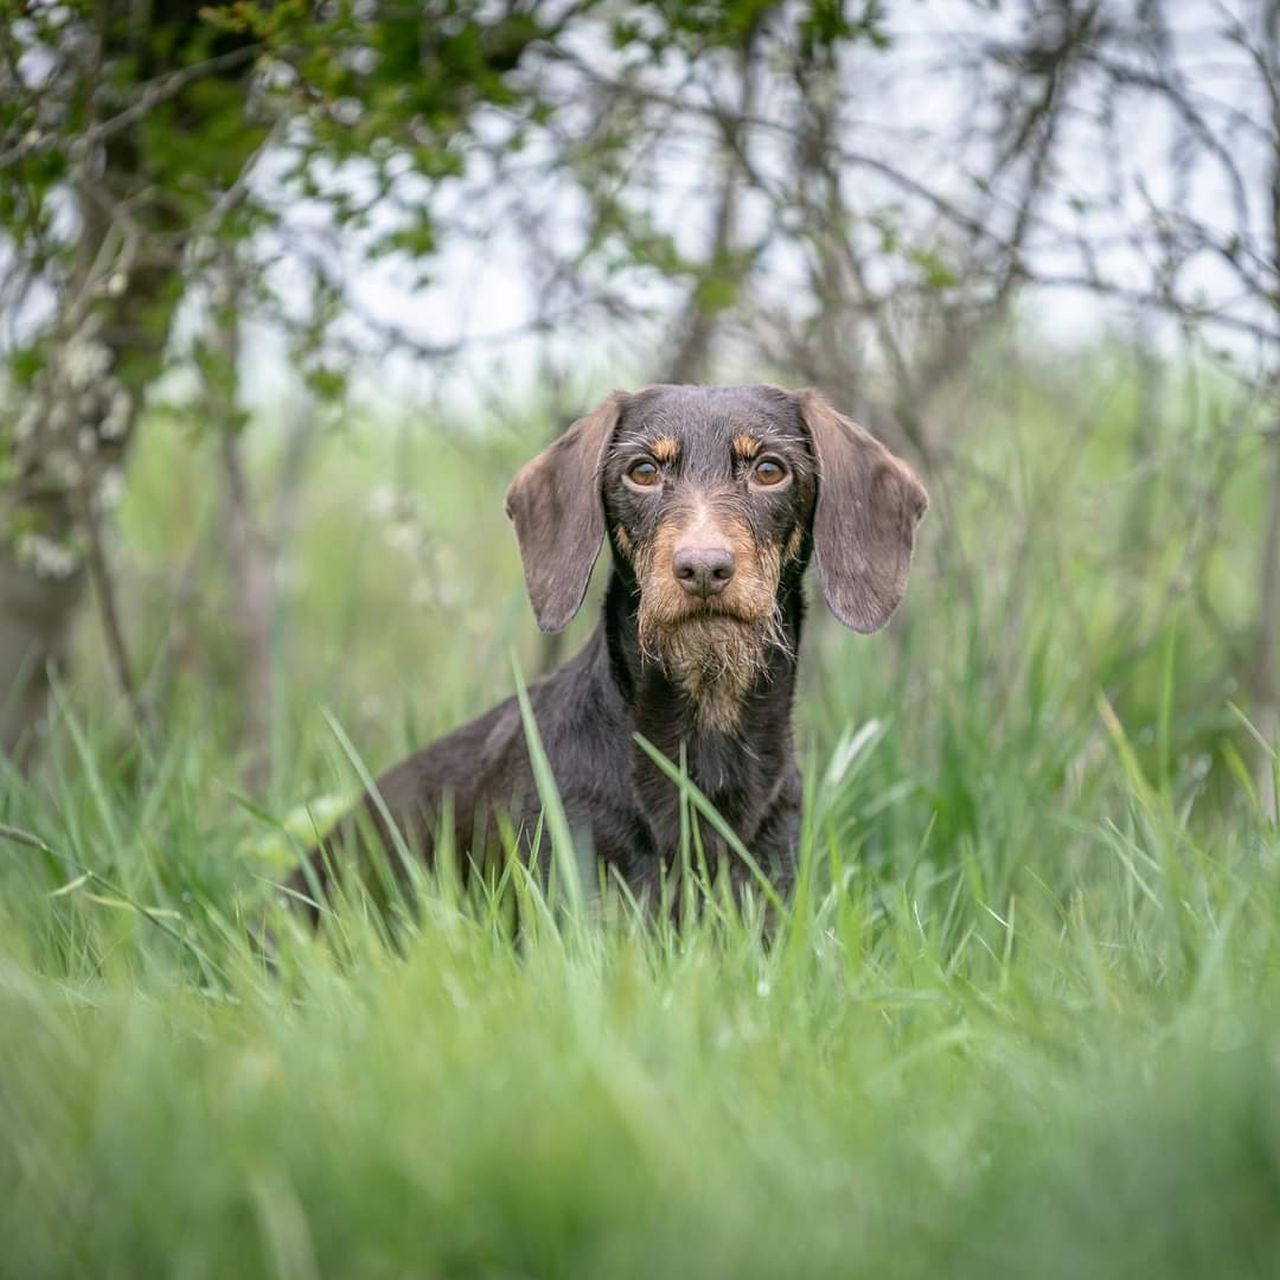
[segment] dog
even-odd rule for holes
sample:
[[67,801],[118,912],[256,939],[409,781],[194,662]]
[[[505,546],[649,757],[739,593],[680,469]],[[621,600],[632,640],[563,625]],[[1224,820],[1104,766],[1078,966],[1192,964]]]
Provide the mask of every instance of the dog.
[[[812,560],[828,607],[845,626],[866,634],[884,626],[904,596],[917,526],[928,507],[926,491],[907,465],[812,389],[793,392],[766,385],[717,387],[657,385],[633,394],[615,392],[519,471],[505,498],[514,525],[529,598],[541,629],[559,632],[580,610],[596,559],[606,539],[613,557],[600,624],[577,655],[528,689],[528,698],[573,836],[640,899],[653,901],[679,854],[681,821],[680,789],[640,745],[638,735],[684,767],[780,894],[791,886],[803,790],[793,746],[792,712],[804,606],[803,577]],[[441,822],[450,814],[463,877],[502,858],[504,848],[529,859],[541,810],[521,710],[514,696],[400,763],[379,778],[357,813],[311,851],[289,884],[292,899],[304,901],[313,919],[360,855],[359,825],[385,847],[393,868],[406,849],[430,863]],[[725,858],[725,842],[709,827],[700,832],[713,860]],[[728,860],[736,884],[746,881],[746,869]]]

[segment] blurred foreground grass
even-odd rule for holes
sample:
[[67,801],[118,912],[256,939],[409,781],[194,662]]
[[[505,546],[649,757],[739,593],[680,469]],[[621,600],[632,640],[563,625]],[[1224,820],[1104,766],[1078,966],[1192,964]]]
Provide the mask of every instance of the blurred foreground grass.
[[[165,653],[165,730],[140,743],[125,729],[97,671],[91,630],[43,772],[0,779],[0,822],[43,843],[0,841],[0,1275],[27,1276],[1276,1275],[1280,1260],[1280,838],[1257,793],[1261,750],[1233,705],[1265,476],[1223,400],[1185,400],[1153,452],[1134,455],[1135,386],[1102,355],[1067,371],[992,369],[954,407],[979,429],[957,437],[904,613],[887,636],[863,642],[813,613],[799,723],[811,786],[803,891],[771,948],[761,944],[757,919],[708,914],[680,934],[639,926],[614,902],[559,930],[530,907],[519,947],[497,912],[426,885],[421,919],[388,948],[357,903],[334,922],[332,944],[283,931],[278,977],[268,977],[243,939],[290,847],[277,823],[300,803],[349,791],[352,776],[319,711],[330,705],[375,769],[511,689],[510,647],[527,667],[537,653],[499,500],[507,476],[547,425],[491,439],[425,425],[401,436],[353,428],[322,447],[287,570],[276,775],[269,797],[243,801],[226,690],[236,674],[218,627],[226,606],[202,540],[211,522],[199,444],[154,432],[123,513],[126,587],[142,653]],[[174,636],[166,601],[188,589],[191,634]]]

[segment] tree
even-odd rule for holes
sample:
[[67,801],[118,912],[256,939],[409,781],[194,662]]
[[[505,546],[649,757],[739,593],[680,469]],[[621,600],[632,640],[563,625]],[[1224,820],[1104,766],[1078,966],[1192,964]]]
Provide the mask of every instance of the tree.
[[[540,107],[534,86],[514,87],[512,74],[532,44],[552,36],[580,10],[533,3],[486,8],[445,2],[359,11],[351,5],[210,6],[171,0],[141,6],[117,0],[77,0],[39,5],[3,0],[0,22],[0,299],[10,319],[0,451],[0,751],[33,746],[48,692],[49,673],[63,660],[72,619],[88,577],[94,578],[121,689],[137,705],[138,697],[112,595],[101,529],[148,391],[164,366],[171,325],[184,294],[226,261],[224,245],[246,244],[278,215],[278,205],[254,189],[255,166],[268,153],[290,161],[276,193],[327,201],[340,227],[367,225],[370,208],[415,179],[429,185],[460,171],[468,126],[480,104],[500,104],[508,112],[512,145]],[[414,206],[369,251],[427,255],[436,247],[429,203]],[[302,357],[317,357],[320,304],[298,331]],[[324,178],[357,159],[365,166],[358,190]],[[317,358],[309,369],[319,385],[333,391],[334,378]]]
[[[1054,167],[1054,198],[1032,229],[1031,252],[1023,255],[1022,277],[1041,288],[1083,290],[1175,324],[1191,349],[1223,365],[1250,394],[1234,430],[1243,438],[1252,435],[1269,454],[1270,485],[1259,530],[1253,597],[1257,607],[1240,648],[1243,682],[1257,726],[1271,743],[1280,739],[1280,417],[1275,408],[1280,385],[1280,6],[1273,0],[1218,0],[1209,6],[1183,0],[1091,1],[1031,0],[1019,9],[1015,33],[979,44],[978,55],[1001,75],[1006,110],[997,128],[1010,155],[1022,155],[1027,137],[1049,137],[1046,161]],[[1259,756],[1259,789],[1270,812],[1277,813],[1271,756]],[[1135,127],[1158,145],[1134,146]]]
[[[574,112],[577,83],[554,78],[576,36],[640,62],[672,61],[688,66],[728,53],[746,60],[757,30],[820,47],[859,37],[862,28],[829,0],[791,8],[764,0],[715,5],[661,0],[613,11],[588,0],[510,0],[498,5],[432,0],[414,6],[290,1],[267,5],[71,0],[40,5],[4,0],[0,13],[0,171],[6,175],[0,206],[1,300],[14,322],[7,342],[9,400],[0,422],[0,452],[6,476],[0,514],[0,687],[10,691],[0,711],[0,750],[34,744],[52,671],[63,658],[71,622],[87,578],[93,579],[118,681],[140,717],[144,712],[111,584],[106,517],[149,389],[166,363],[174,320],[185,298],[210,297],[219,280],[235,279],[241,305],[274,315],[291,328],[296,359],[321,397],[341,394],[346,364],[329,328],[346,300],[325,254],[302,257],[312,282],[310,305],[298,316],[272,295],[256,256],[298,201],[326,211],[333,234],[372,256],[393,254],[412,271],[434,254],[444,233],[434,196],[480,154],[494,164],[539,140],[557,164],[585,173],[620,145],[654,146],[661,139],[624,114],[609,120],[590,145],[558,150],[559,119]],[[235,394],[234,339],[201,346],[209,412],[221,436],[229,494],[239,494]],[[693,348],[707,346],[702,306],[726,279],[724,247],[732,232],[733,174],[727,167],[721,244],[712,246],[710,271],[681,263],[680,272],[701,282],[689,318]],[[243,518],[230,520],[246,613],[262,611]],[[628,261],[665,263],[628,227]],[[591,247],[603,249],[611,216],[605,210]],[[224,305],[208,308],[227,336],[233,333]],[[271,182],[256,176],[269,163]]]
[[12,751],[41,714],[49,668],[63,658],[72,614],[90,568],[101,570],[100,521],[124,462],[143,396],[162,366],[167,330],[180,293],[178,267],[192,233],[235,189],[262,138],[261,127],[225,128],[231,114],[240,120],[257,49],[251,41],[211,29],[198,18],[196,5],[156,5],[149,13],[125,4],[48,7],[8,4],[0,28],[0,220],[4,251],[3,297],[17,333],[10,350],[6,412],[0,420],[0,460],[6,481],[0,502],[0,748]]

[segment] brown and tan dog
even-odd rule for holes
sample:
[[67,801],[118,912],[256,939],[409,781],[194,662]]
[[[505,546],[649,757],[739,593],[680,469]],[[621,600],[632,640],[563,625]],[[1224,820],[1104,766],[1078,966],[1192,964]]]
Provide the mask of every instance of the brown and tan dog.
[[[790,885],[802,794],[790,727],[806,568],[813,558],[827,605],[845,626],[868,633],[884,625],[904,595],[917,524],[927,508],[927,494],[909,468],[815,392],[768,387],[654,386],[635,394],[615,393],[520,471],[507,494],[532,606],[543,630],[560,630],[579,612],[596,558],[607,537],[614,555],[601,624],[577,656],[529,689],[530,701],[574,836],[642,896],[651,893],[678,852],[678,790],[636,743],[638,733],[675,761],[683,751],[689,773],[780,890]],[[413,851],[429,861],[447,796],[464,871],[495,857],[498,813],[510,815],[526,857],[540,808],[518,704],[513,697],[389,770],[363,804],[364,822],[390,847],[389,816]],[[350,822],[313,851],[290,885],[317,909],[359,844]],[[710,830],[705,841],[723,852]]]

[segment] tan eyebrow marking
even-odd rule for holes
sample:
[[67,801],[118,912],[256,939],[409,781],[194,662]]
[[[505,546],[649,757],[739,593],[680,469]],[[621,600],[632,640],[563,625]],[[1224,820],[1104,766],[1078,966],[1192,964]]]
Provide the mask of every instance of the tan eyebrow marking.
[[650,447],[650,452],[656,460],[665,463],[673,462],[679,455],[679,443],[674,437],[664,436],[653,441]]
[[737,457],[748,460],[754,458],[760,450],[760,439],[744,432],[735,435],[731,443],[733,452]]

